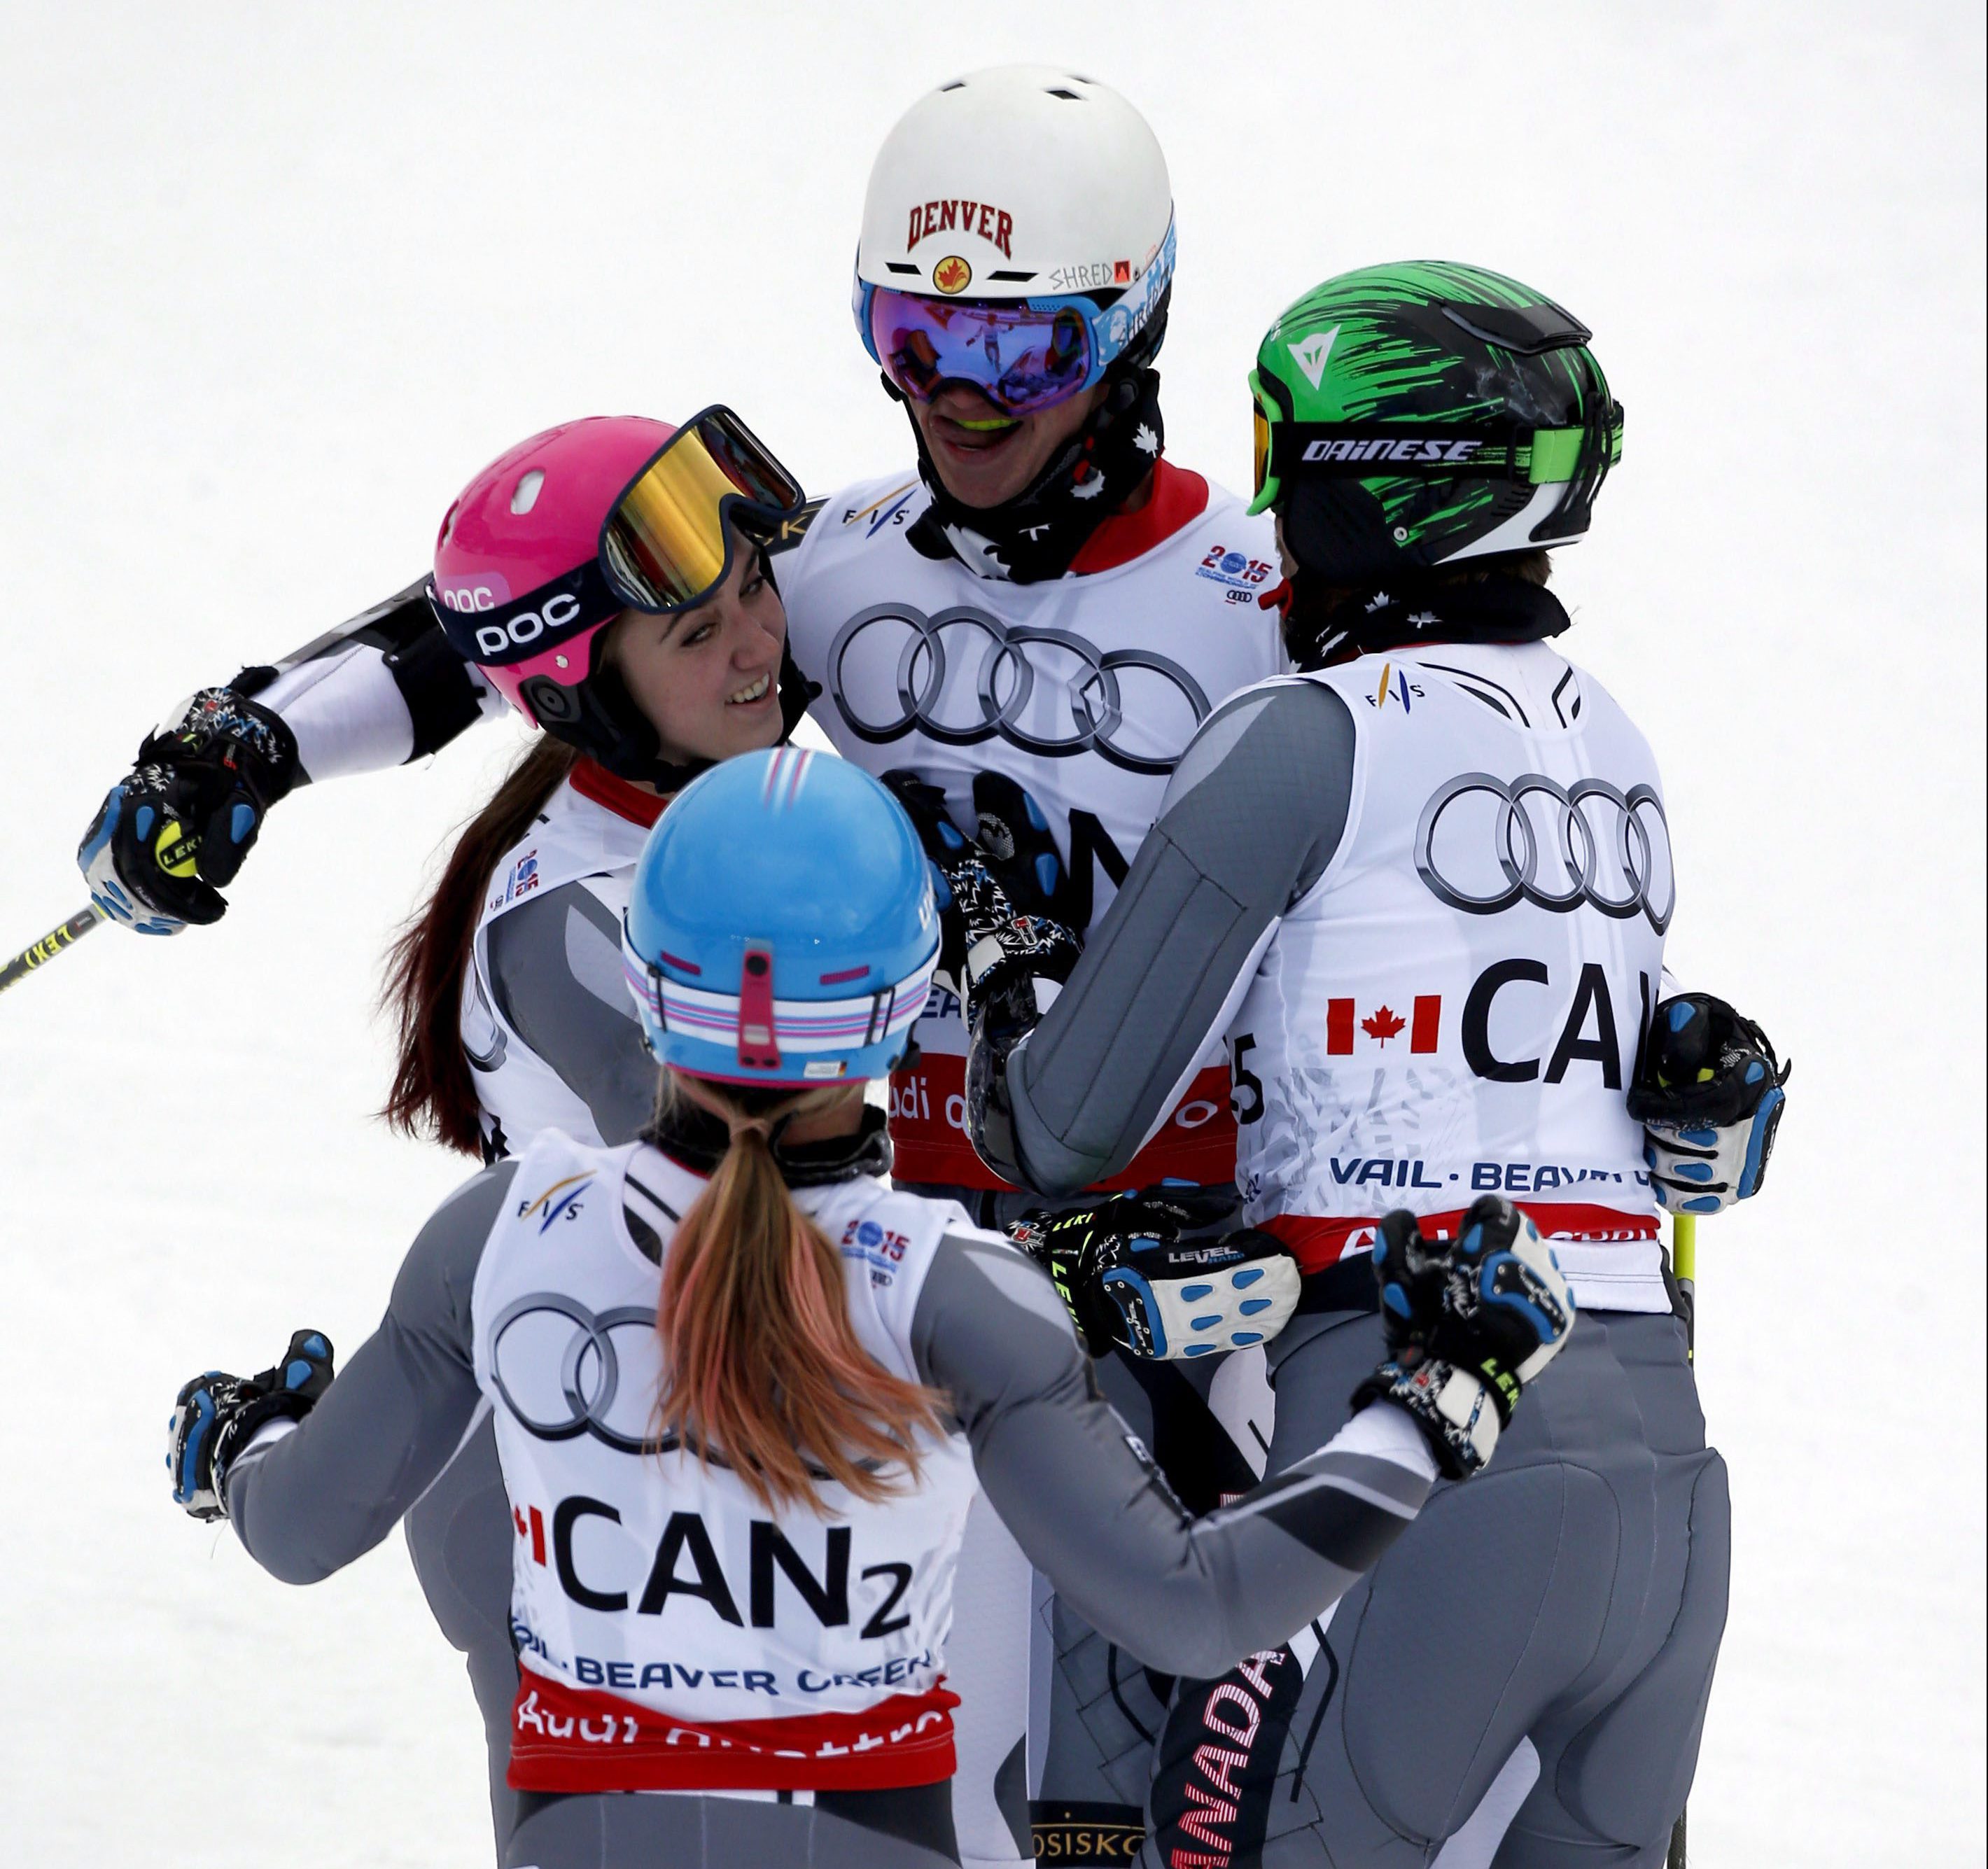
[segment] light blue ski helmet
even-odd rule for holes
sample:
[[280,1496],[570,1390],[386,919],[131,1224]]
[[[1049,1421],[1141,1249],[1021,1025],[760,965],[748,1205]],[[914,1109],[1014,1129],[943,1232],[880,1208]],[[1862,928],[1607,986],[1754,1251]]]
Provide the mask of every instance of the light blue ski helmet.
[[827,1084],[882,1076],[900,1060],[929,992],[940,941],[929,864],[908,818],[881,784],[843,759],[788,745],[736,757],[706,772],[677,796],[652,830],[635,870],[624,928],[624,968],[650,1051],[659,1062],[704,1077],[743,1084]]

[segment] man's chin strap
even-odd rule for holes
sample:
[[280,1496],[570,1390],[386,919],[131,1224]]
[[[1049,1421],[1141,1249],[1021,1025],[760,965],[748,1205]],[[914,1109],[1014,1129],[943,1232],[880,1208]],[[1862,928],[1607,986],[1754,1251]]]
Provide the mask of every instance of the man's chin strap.
[[1422,643],[1515,643],[1543,640],[1567,630],[1571,620],[1558,600],[1543,587],[1495,570],[1480,580],[1443,583],[1420,573],[1356,592],[1327,585],[1318,573],[1300,569],[1290,580],[1293,596],[1283,624],[1286,647],[1296,668],[1310,670]]
[[[1156,370],[1141,368],[1111,377],[1097,409],[1019,495],[995,509],[975,509],[962,505],[946,492],[915,419],[912,422],[921,475],[931,495],[930,505],[907,534],[913,546],[928,559],[956,558],[979,576],[1023,584],[1062,577],[1099,525],[1121,507],[1151,473],[1165,442]],[[885,387],[899,400],[904,399],[886,377]]]

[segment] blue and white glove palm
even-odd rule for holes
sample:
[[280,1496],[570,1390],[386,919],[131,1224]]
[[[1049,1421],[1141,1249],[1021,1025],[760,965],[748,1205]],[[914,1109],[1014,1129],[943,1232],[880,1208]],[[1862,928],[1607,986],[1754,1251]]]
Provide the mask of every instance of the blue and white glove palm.
[[334,1377],[333,1348],[323,1332],[306,1330],[294,1333],[283,1359],[271,1368],[247,1379],[211,1370],[181,1387],[170,1421],[167,1464],[172,1478],[174,1500],[194,1518],[207,1522],[226,1516],[225,1491],[228,1467],[262,1425],[272,1420],[300,1420],[328,1389]]
[[1398,1209],[1381,1221],[1372,1255],[1389,1357],[1354,1394],[1354,1408],[1384,1398],[1405,1408],[1422,1429],[1442,1472],[1452,1479],[1468,1479],[1489,1462],[1526,1386],[1537,1379],[1564,1345],[1575,1320],[1575,1302],[1550,1247],[1523,1212],[1498,1196],[1486,1195],[1468,1209],[1452,1242],[1425,1240],[1413,1215]]
[[1297,1260],[1280,1240],[1252,1228],[1224,1229],[1240,1207],[1233,1189],[1164,1185],[1106,1198],[1092,1207],[1062,1214],[1033,1211],[1010,1225],[1009,1237],[1048,1269],[1093,1356],[1103,1356],[1116,1347],[1145,1360],[1184,1360],[1266,1342],[1286,1324],[1300,1294]]
[[1638,1073],[1627,1100],[1630,1114],[1644,1125],[1653,1195],[1665,1211],[1694,1215],[1716,1212],[1755,1194],[1761,1185],[1786,1101],[1784,1089],[1792,1065],[1780,1065],[1765,1033],[1725,1002],[1708,995],[1692,993],[1665,1000],[1658,1005]]
[[163,769],[154,766],[137,767],[107,793],[77,850],[77,860],[94,907],[104,919],[125,925],[139,934],[171,936],[188,927],[189,917],[167,911],[159,904],[164,891],[150,883],[153,876],[192,884],[198,838],[187,831],[169,801],[169,782]]

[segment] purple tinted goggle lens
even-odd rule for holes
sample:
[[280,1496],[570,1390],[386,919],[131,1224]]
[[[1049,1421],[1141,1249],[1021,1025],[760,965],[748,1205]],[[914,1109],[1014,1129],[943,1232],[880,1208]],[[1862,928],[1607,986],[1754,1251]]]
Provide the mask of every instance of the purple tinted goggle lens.
[[959,382],[980,390],[1006,413],[1019,417],[1046,409],[1089,387],[1099,375],[1090,318],[1077,305],[1032,306],[1026,302],[945,300],[877,286],[869,293],[868,334],[874,353],[894,384],[914,400],[928,401],[948,382]]

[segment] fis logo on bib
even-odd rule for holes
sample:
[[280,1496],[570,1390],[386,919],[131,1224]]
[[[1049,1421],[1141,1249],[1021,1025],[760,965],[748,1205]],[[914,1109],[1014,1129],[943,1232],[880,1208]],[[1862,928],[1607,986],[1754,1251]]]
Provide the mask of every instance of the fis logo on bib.
[[1378,710],[1384,710],[1391,702],[1397,704],[1404,713],[1412,712],[1414,701],[1422,698],[1424,691],[1421,684],[1410,682],[1405,668],[1384,663],[1374,692],[1365,697],[1368,705]]
[[840,523],[846,528],[861,521],[867,522],[865,538],[873,538],[888,526],[902,529],[908,522],[909,505],[919,483],[912,481],[893,489],[862,508],[844,509]]
[[1210,546],[1196,568],[1196,576],[1219,583],[1230,591],[1246,595],[1259,591],[1271,581],[1275,567],[1269,562],[1219,545]]
[[557,1220],[575,1221],[584,1209],[580,1198],[590,1185],[592,1175],[584,1171],[556,1181],[534,1198],[518,1202],[516,1217],[520,1222],[538,1219],[538,1232],[543,1235]]

